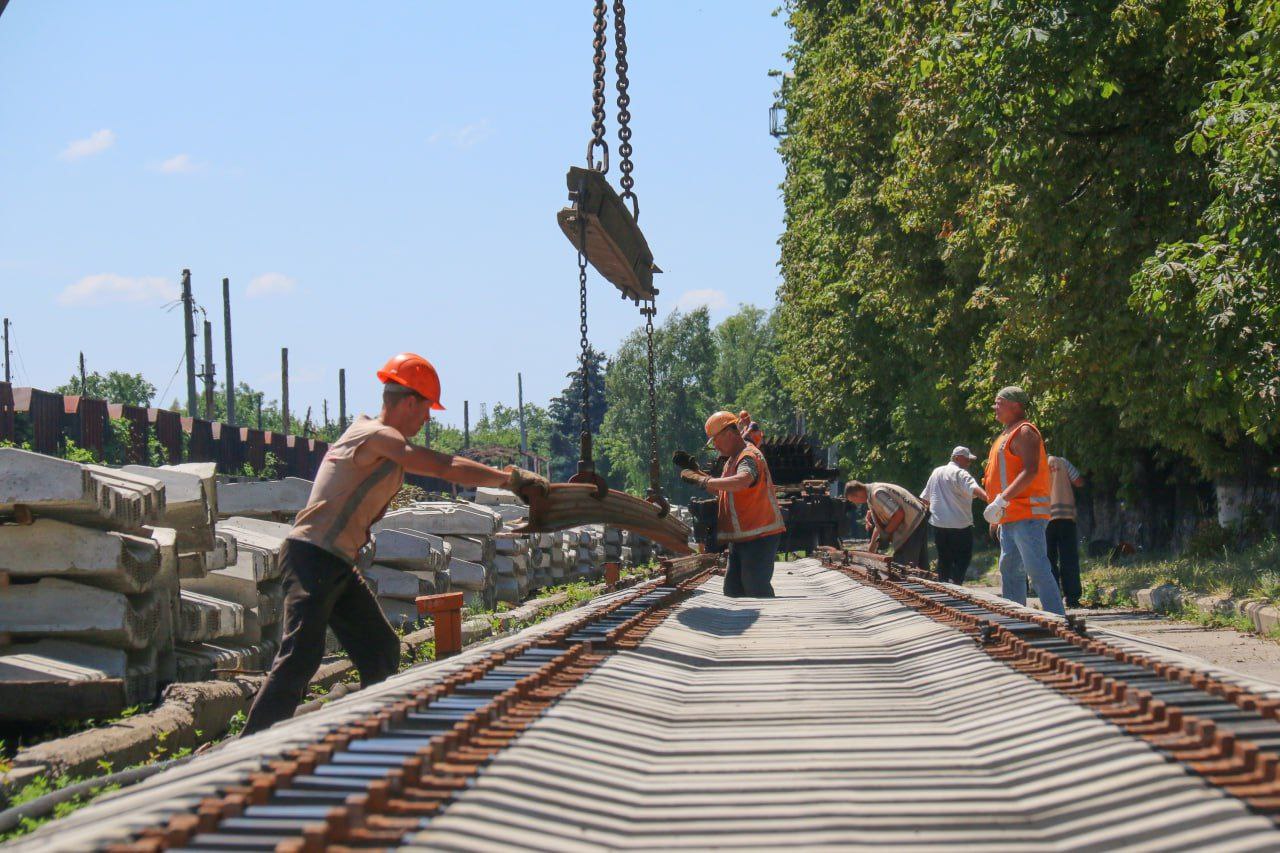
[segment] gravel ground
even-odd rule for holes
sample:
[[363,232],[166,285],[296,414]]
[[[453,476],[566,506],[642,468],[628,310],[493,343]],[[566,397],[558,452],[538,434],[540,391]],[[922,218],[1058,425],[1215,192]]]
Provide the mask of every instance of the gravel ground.
[[[1170,619],[1147,611],[1127,609],[1079,609],[1071,612],[1085,614],[1090,627],[1111,629],[1155,642],[1203,659],[1216,665],[1258,678],[1280,684],[1280,643],[1257,636],[1225,628],[1207,628],[1194,623]],[[967,588],[995,595],[1001,593],[998,587],[971,585]],[[1029,605],[1038,606],[1038,599],[1029,599]]]

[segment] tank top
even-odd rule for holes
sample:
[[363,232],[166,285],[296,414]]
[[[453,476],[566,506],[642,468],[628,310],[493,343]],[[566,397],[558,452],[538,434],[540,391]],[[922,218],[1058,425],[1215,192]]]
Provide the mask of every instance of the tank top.
[[329,448],[319,467],[306,507],[299,513],[288,538],[306,542],[330,552],[355,565],[357,552],[369,541],[371,526],[379,520],[402,485],[404,469],[393,460],[377,456],[362,464],[356,461],[356,451],[374,435],[382,433],[402,442],[406,440],[401,433],[377,420],[361,415]]

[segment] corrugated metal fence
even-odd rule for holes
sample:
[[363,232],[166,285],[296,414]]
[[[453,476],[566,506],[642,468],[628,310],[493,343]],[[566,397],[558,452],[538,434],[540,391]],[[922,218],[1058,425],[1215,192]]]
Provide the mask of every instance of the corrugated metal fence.
[[[321,440],[183,417],[176,411],[119,404],[78,396],[65,396],[33,388],[15,387],[0,381],[0,440],[21,444],[28,441],[34,451],[56,456],[65,449],[67,439],[104,457],[112,440],[110,420],[123,418],[129,425],[127,440],[119,450],[123,462],[146,463],[214,462],[223,473],[238,473],[247,461],[256,471],[264,467],[268,449],[280,459],[279,476],[294,476],[312,479],[329,445]],[[148,459],[153,437],[164,460]]]

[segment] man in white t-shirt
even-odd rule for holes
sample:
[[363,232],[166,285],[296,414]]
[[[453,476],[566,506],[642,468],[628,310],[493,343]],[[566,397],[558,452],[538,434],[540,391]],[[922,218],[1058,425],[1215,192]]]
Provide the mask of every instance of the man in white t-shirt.
[[929,525],[932,529],[938,557],[938,577],[944,582],[963,584],[971,560],[973,547],[973,529],[972,502],[975,497],[987,502],[987,495],[967,469],[976,457],[966,446],[958,446],[953,449],[950,462],[933,470],[920,496],[929,510]]

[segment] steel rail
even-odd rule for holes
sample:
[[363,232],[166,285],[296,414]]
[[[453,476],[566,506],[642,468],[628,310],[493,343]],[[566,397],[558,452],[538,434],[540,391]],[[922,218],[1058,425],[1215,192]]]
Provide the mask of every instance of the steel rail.
[[1156,748],[1224,792],[1243,801],[1253,811],[1280,823],[1280,702],[1188,667],[1169,664],[1089,636],[1083,622],[1033,613],[1024,608],[985,600],[952,585],[938,583],[904,566],[870,560],[864,555],[827,548],[822,555],[823,566],[878,589],[921,613],[972,636],[984,652],[1094,711],[1098,716]]
[[151,853],[164,850],[275,850],[281,853],[393,846],[449,803],[491,759],[614,652],[633,648],[717,567],[716,555],[696,555],[663,562],[664,577],[639,584],[610,604],[532,639],[475,661],[440,681],[379,709],[363,721],[347,724],[271,763],[267,769],[200,801],[191,811],[173,814],[165,824],[141,829],[133,841],[107,846],[116,853]]

